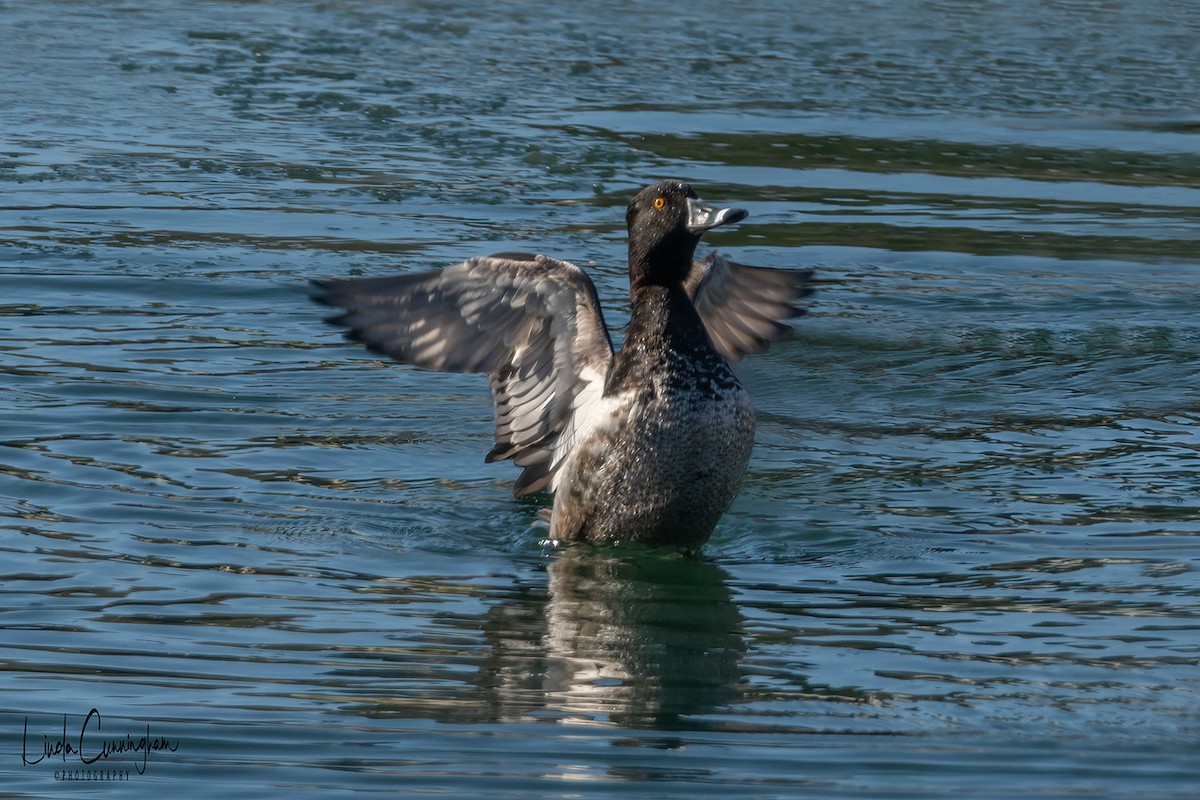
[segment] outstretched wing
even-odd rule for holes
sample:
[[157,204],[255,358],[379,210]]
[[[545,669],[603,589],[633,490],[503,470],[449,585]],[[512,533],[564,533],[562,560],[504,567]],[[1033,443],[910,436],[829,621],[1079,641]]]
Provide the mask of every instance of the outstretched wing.
[[812,294],[812,271],[768,269],[742,265],[715,253],[705,259],[695,261],[685,283],[685,289],[692,300],[714,345],[720,354],[729,361],[739,361],[744,355],[764,352],[771,343],[789,338],[794,331],[784,321],[806,313],[795,302]]
[[345,310],[327,321],[348,328],[346,336],[398,361],[440,371],[486,373],[490,380],[495,406],[495,445],[485,460],[511,459],[524,469],[513,490],[518,497],[546,488],[559,461],[553,459],[555,443],[574,411],[576,397],[596,380],[603,381],[614,354],[593,283],[578,266],[541,255],[503,253],[469,260],[439,271],[378,278],[318,281],[322,293],[315,300]]

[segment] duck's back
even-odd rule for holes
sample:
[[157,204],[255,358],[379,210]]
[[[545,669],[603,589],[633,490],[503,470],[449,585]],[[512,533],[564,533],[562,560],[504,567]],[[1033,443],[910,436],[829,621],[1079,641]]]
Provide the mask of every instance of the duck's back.
[[587,410],[587,420],[580,420],[577,437],[557,479],[551,533],[556,538],[598,541],[636,541],[695,546],[705,541],[735,495],[746,468],[754,438],[754,411],[748,395],[711,343],[690,300],[680,288],[643,287],[633,296],[634,312],[624,346],[617,356],[602,393]]

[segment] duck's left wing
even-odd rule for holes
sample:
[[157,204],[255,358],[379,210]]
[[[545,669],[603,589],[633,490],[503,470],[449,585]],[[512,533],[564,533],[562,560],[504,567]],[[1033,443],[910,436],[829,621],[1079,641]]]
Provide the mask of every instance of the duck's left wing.
[[739,361],[744,355],[762,353],[773,343],[790,337],[794,330],[785,322],[806,312],[795,303],[812,294],[812,272],[808,270],[783,270],[754,267],[740,264],[715,253],[705,259],[695,261],[685,283],[685,289],[695,305],[711,341],[721,355],[729,361]]
[[606,375],[614,353],[593,283],[578,266],[544,256],[519,253],[503,253],[470,260],[438,271],[388,277],[321,281],[316,301],[343,309],[343,313],[327,321],[349,329],[346,336],[398,361],[440,371],[488,373],[495,404],[495,443],[486,460],[512,459],[525,469],[513,489],[518,497],[547,487],[560,460],[553,457],[557,442],[576,410],[578,396]]

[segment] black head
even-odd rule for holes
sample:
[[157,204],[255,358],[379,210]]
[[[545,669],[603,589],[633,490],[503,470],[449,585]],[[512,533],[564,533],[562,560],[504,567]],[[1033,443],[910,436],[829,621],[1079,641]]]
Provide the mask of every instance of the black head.
[[671,180],[657,183],[640,191],[628,206],[627,215],[630,276],[632,285],[667,284],[682,282],[690,269],[695,249],[703,233],[712,228],[744,219],[749,213],[742,209],[716,207],[701,201],[686,182]]

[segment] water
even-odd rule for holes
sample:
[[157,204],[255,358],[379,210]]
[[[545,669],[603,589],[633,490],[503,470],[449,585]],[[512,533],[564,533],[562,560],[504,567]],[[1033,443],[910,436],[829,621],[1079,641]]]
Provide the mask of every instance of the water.
[[[0,270],[0,394],[0,627],[0,791],[10,796],[422,793],[462,797],[1195,798],[1200,758],[1200,433],[1200,16],[1194,3],[973,2],[596,4],[562,11],[531,3],[29,3],[0,1]],[[431,268],[477,254],[534,247],[588,266],[614,326],[626,321],[622,208],[637,187],[665,176],[689,178],[706,197],[749,207],[751,219],[708,240],[748,264],[816,268],[821,290],[795,341],[739,367],[760,411],[758,442],[744,490],[699,560],[658,553],[549,548],[531,526],[539,504],[511,499],[512,466],[482,464],[491,431],[485,381],[395,368],[343,343],[307,298],[307,279]],[[75,755],[23,763],[78,739],[91,708],[84,749],[146,733],[163,747],[99,761],[130,775],[125,782],[55,783],[54,769],[85,770]]]

